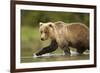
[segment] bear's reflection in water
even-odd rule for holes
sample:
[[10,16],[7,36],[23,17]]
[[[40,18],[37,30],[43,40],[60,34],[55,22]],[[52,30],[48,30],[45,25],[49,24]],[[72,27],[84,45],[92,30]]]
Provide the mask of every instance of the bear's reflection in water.
[[87,54],[77,55],[68,56],[61,54],[47,54],[37,57],[24,57],[20,60],[23,60],[21,61],[25,63],[30,62],[28,63],[33,62],[46,62],[59,61],[68,61],[81,60],[89,60],[89,54],[85,53]]
[[45,54],[41,56],[34,58],[34,57],[32,58],[37,59],[41,58],[42,62],[43,61],[49,60],[47,61],[54,61],[52,60],[57,61],[63,61],[76,60],[85,60],[89,59],[89,55],[86,51],[84,54],[78,55],[74,52],[73,51],[71,56],[67,56],[63,54],[52,54],[48,53],[50,54]]
[[[89,59],[89,55],[84,54],[80,55],[75,55],[77,56],[73,55],[75,56],[69,56],[58,54],[59,55],[51,54],[47,54],[49,55],[45,55],[37,57],[38,60],[40,58],[44,60],[42,61],[46,61],[47,58],[48,60],[49,61],[55,60],[58,61],[62,61],[67,60],[65,61],[70,60],[84,60]],[[36,59],[36,58],[35,57],[35,59]]]

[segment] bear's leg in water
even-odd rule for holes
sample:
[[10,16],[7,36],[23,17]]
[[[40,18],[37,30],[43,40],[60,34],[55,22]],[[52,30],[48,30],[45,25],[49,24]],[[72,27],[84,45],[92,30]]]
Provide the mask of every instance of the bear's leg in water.
[[71,55],[70,50],[69,46],[68,48],[68,43],[66,41],[65,44],[64,44],[60,47],[64,50],[64,54],[68,56]]
[[79,55],[83,54],[83,52],[87,49],[83,47],[81,47],[77,49],[77,51]]
[[67,56],[70,56],[71,55],[70,50],[71,49],[67,48],[64,50],[64,54]]
[[55,51],[58,47],[58,45],[56,41],[57,40],[52,40],[50,45],[46,47],[45,47],[42,49],[37,53],[36,52],[36,56],[38,56],[48,53]]

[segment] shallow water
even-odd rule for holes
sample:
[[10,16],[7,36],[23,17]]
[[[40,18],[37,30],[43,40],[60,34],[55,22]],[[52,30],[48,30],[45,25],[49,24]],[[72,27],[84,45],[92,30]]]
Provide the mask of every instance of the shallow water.
[[24,63],[30,62],[28,63],[33,62],[44,62],[57,61],[67,61],[80,60],[88,60],[89,58],[89,54],[85,54],[81,55],[72,56],[58,55],[53,54],[49,55],[46,55],[38,57],[31,57],[33,56],[29,57],[31,56],[23,57],[21,58],[21,62]]

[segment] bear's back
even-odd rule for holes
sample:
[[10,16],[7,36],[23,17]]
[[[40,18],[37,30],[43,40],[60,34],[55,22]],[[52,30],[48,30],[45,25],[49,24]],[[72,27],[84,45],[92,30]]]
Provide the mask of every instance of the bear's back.
[[73,33],[83,32],[83,31],[88,33],[88,28],[85,24],[79,23],[71,23],[67,25],[65,26],[67,26],[67,30],[68,30]]
[[79,23],[71,23],[66,25],[67,30],[69,30],[71,32],[76,33],[84,31],[84,32],[88,32],[88,28],[85,24]]

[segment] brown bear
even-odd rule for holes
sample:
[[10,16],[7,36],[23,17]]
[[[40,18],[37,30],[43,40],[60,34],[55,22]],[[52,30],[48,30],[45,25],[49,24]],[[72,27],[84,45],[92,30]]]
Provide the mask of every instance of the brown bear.
[[43,55],[43,54],[52,52],[54,51],[59,47],[64,51],[65,55],[71,55],[70,51],[70,47],[75,48],[76,48],[76,49],[79,54],[81,54],[87,49],[89,49],[89,31],[88,27],[84,24],[80,23],[65,23],[61,21],[57,21],[59,22],[52,22],[44,23],[40,23],[40,28],[39,30],[41,34],[41,40],[44,41],[49,39],[51,40],[51,44],[49,46],[42,48],[39,52],[34,55],[38,56]]

